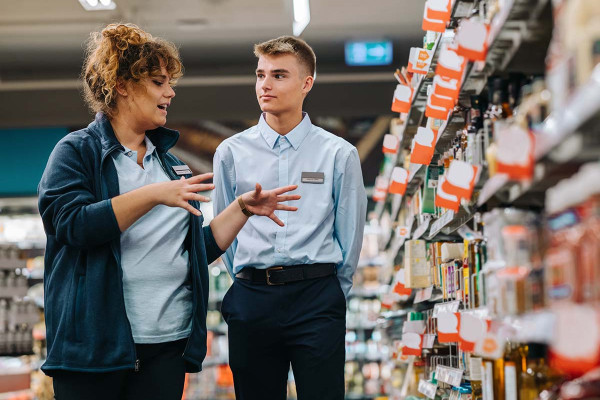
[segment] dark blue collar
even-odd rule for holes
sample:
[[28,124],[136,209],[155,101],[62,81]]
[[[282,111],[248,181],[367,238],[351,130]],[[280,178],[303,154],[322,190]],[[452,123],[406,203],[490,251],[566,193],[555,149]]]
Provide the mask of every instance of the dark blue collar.
[[[102,155],[104,158],[105,153],[110,152],[117,148],[124,149],[117,139],[111,124],[106,115],[101,112],[98,112],[93,122],[88,125],[88,127],[100,140],[102,147]],[[175,145],[179,137],[179,132],[177,131],[162,127],[159,127],[153,130],[146,131],[146,135],[155,146],[159,153],[165,153]]]

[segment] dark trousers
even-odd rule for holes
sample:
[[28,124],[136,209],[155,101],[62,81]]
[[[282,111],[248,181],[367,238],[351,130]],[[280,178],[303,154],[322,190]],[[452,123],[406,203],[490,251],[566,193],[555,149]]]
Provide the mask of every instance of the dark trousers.
[[56,400],[177,400],[181,400],[183,391],[185,376],[185,363],[182,356],[188,339],[183,339],[178,341],[156,344],[140,344],[136,345],[137,356],[140,361],[139,371],[127,370],[101,373],[68,371],[60,370],[52,373]]
[[278,286],[266,286],[237,278],[224,298],[222,308],[223,316],[228,325],[230,366],[233,372],[236,400],[285,400],[290,363],[294,376],[299,400],[344,400],[345,326],[346,304],[337,276],[302,281]]

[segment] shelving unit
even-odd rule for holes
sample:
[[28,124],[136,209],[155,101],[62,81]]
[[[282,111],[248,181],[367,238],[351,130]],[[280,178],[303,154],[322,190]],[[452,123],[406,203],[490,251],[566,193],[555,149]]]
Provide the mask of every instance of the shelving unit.
[[[600,122],[600,64],[596,66],[587,82],[579,86],[560,108],[556,106],[541,126],[528,120],[534,140],[534,172],[532,180],[512,180],[505,174],[494,174],[492,161],[485,160],[478,166],[480,175],[470,200],[463,199],[457,211],[436,209],[434,214],[429,210],[418,213],[421,196],[415,201],[426,180],[427,165],[407,164],[404,154],[411,152],[411,143],[419,127],[427,126],[425,111],[428,87],[433,81],[439,52],[445,41],[453,36],[449,31],[461,22],[455,13],[458,5],[468,14],[472,2],[456,1],[447,33],[441,35],[435,45],[433,58],[428,75],[416,77],[415,93],[401,136],[401,157],[396,157],[394,165],[409,169],[407,188],[399,207],[397,196],[390,196],[376,208],[379,217],[392,218],[394,226],[407,227],[410,236],[399,236],[394,230],[386,246],[387,256],[402,272],[410,267],[419,270],[406,272],[406,288],[403,281],[396,297],[390,291],[386,303],[391,310],[382,312],[378,321],[379,328],[396,347],[396,364],[414,366],[413,359],[402,355],[414,336],[405,341],[404,334],[417,332],[415,323],[425,318],[426,330],[421,333],[420,358],[427,363],[417,391],[422,395],[433,399],[439,386],[456,390],[462,385],[468,387],[480,378],[470,375],[470,357],[480,361],[486,353],[492,359],[498,359],[480,348],[467,350],[458,338],[441,340],[438,316],[462,318],[488,324],[482,329],[490,343],[501,343],[500,358],[513,359],[512,351],[526,352],[529,344],[547,346],[555,351],[565,317],[565,310],[560,310],[546,297],[541,305],[528,297],[529,305],[487,303],[479,292],[487,289],[488,279],[502,279],[509,283],[493,282],[489,293],[497,302],[509,296],[491,292],[496,284],[501,291],[522,283],[521,291],[542,290],[551,278],[546,273],[549,243],[547,221],[550,216],[543,213],[547,190],[577,173],[582,165],[600,160],[600,138],[597,127]],[[550,0],[509,0],[502,3],[501,11],[493,16],[486,61],[468,63],[463,76],[457,107],[449,113],[448,118],[439,129],[431,165],[435,166],[448,150],[465,153],[466,132],[460,147],[455,140],[457,131],[476,125],[464,120],[465,110],[471,109],[471,96],[482,96],[490,78],[505,78],[509,73],[520,72],[537,77],[546,74],[545,56],[552,33],[552,8]],[[526,210],[535,220],[522,235],[537,236],[526,243],[539,247],[529,252],[537,258],[522,264],[493,265],[499,260],[493,258],[486,263],[468,259],[473,253],[470,246],[488,245],[483,219],[495,216],[489,211],[499,207]],[[427,244],[427,263],[406,261],[424,256],[409,256],[403,261],[409,238],[412,252],[424,240]],[[506,232],[499,231],[503,227],[512,227],[517,232],[530,221],[515,221],[506,216],[506,225],[499,227],[494,240],[503,242]],[[438,241],[454,247],[454,255],[442,262],[434,246]],[[428,363],[439,354],[445,357],[445,365],[438,365],[437,382],[429,381],[436,366]],[[428,287],[413,282],[414,276],[422,277],[429,267]],[[503,101],[509,112],[495,118],[504,119],[518,102]],[[522,248],[512,246],[504,257],[515,257]],[[576,312],[584,312],[572,299],[569,305]],[[518,118],[508,118],[503,124],[518,124]],[[484,130],[485,140],[498,141],[487,134],[495,131]],[[412,294],[406,297],[406,289],[410,289],[408,273],[412,282]],[[517,117],[531,116],[516,108]],[[403,399],[407,391],[403,389],[395,399]],[[458,255],[463,240],[465,250]],[[415,354],[411,346],[406,354]],[[384,174],[392,169],[383,167]],[[509,95],[504,87],[502,93]]]
[[[596,158],[600,147],[600,139],[595,132],[595,127],[600,120],[600,68],[596,68],[589,82],[578,90],[569,101],[567,107],[549,117],[535,143],[535,154],[537,162],[533,181],[524,183],[509,181],[506,176],[499,174],[488,179],[483,173],[472,202],[457,213],[447,213],[437,220],[430,221],[428,240],[433,240],[438,233],[449,235],[471,219],[474,213],[491,205],[503,204],[528,205],[541,208],[545,190],[560,180],[573,174],[581,163]],[[515,10],[509,13],[492,43],[487,61],[480,72],[475,72],[477,65],[470,63],[461,90],[461,98],[480,92],[489,76],[504,69],[513,60],[526,35],[534,33],[539,25],[535,22],[546,5],[548,0],[514,0]],[[435,153],[440,154],[447,150],[456,131],[464,126],[465,120],[459,114],[452,114],[440,129],[439,138],[435,148]],[[407,119],[402,142],[402,148],[410,148],[411,132],[416,132],[416,128],[423,125],[423,115],[418,114],[426,102],[426,98],[415,97]],[[413,195],[423,183],[426,167],[419,164],[411,164],[409,168],[409,178],[405,197]],[[419,85],[419,91],[424,93],[427,82],[431,83],[431,79],[424,78]],[[419,230],[420,224],[413,224],[413,233]],[[428,76],[432,76],[435,69],[433,62]],[[388,199],[381,211],[390,206]],[[497,54],[510,53],[502,58]],[[423,237],[423,233],[422,233],[412,238]],[[511,42],[512,46],[507,46],[505,42]],[[525,20],[521,20],[524,16],[531,17]]]

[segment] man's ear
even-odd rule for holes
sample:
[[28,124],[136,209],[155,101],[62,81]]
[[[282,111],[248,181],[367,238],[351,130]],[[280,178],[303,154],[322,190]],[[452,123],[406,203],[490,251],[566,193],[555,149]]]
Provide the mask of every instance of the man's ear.
[[128,89],[126,85],[124,80],[120,79],[118,79],[115,87],[117,91],[117,92],[120,96],[127,97],[128,95]]
[[302,90],[304,95],[306,95],[309,93],[313,86],[314,82],[314,77],[312,76],[309,76],[305,77]]

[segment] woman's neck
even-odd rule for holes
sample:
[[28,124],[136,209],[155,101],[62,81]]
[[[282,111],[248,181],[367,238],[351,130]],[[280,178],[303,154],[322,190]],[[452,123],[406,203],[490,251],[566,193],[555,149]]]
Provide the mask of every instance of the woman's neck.
[[113,130],[118,141],[124,146],[132,150],[137,151],[142,147],[145,147],[145,131],[137,128],[136,124],[126,118],[117,116],[110,120]]

